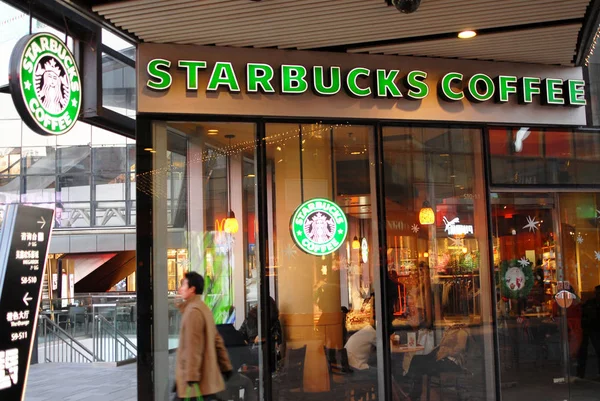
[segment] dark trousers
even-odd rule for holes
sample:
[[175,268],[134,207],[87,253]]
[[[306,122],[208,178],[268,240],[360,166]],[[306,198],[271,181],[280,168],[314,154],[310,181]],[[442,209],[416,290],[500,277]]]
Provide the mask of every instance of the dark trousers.
[[588,343],[591,342],[598,360],[598,367],[600,371],[600,332],[591,332],[587,330],[584,330],[582,341],[579,351],[578,355],[577,372],[577,376],[581,378],[585,378],[585,372],[588,354]]
[[436,360],[436,352],[431,353],[426,355],[417,355],[413,357],[407,376],[412,380],[413,386],[410,395],[411,400],[416,401],[420,400],[423,384],[423,375],[436,376],[443,372],[451,372],[460,371],[460,367],[455,363],[448,359]]

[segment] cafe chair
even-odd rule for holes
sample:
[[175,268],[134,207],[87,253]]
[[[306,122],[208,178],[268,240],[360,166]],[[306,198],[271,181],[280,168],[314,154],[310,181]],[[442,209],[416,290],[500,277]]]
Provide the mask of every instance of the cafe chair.
[[370,376],[361,373],[361,371],[354,370],[349,366],[347,350],[345,348],[339,349],[335,349],[324,346],[324,352],[327,360],[330,379],[330,386],[333,397],[328,398],[335,400],[357,400],[361,399],[366,400],[376,397],[376,381]]
[[284,367],[283,372],[273,381],[276,381],[279,395],[274,398],[284,401],[306,400],[304,392],[304,369],[307,345],[305,345],[299,348],[288,348],[286,352]]

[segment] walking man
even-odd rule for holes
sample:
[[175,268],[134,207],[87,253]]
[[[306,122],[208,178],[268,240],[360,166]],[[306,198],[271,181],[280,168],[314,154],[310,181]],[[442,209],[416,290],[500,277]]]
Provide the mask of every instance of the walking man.
[[187,272],[178,291],[184,301],[179,307],[182,314],[180,332],[175,371],[176,400],[196,399],[201,394],[205,401],[217,400],[216,393],[225,390],[223,375],[229,377],[232,373],[232,367],[223,341],[216,328],[211,311],[201,298],[204,288],[204,278],[196,272]]

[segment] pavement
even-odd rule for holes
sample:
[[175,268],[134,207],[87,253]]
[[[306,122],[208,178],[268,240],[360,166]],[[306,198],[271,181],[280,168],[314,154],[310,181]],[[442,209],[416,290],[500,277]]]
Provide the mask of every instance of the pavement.
[[[130,364],[119,367],[89,364],[67,364],[48,363],[32,365],[30,369],[26,393],[25,401],[75,401],[79,400],[94,401],[137,401],[137,386],[136,363]],[[518,401],[522,400],[539,401],[598,401],[600,397],[600,378],[593,380],[574,380],[570,385],[564,384],[539,384],[534,380],[523,380],[519,383],[503,389],[503,400],[508,401]],[[477,397],[472,395],[468,401],[483,401],[486,397]],[[439,395],[434,390],[430,401],[439,401]],[[455,395],[445,395],[443,401],[455,400]]]
[[79,400],[94,401],[137,401],[137,384],[136,363],[130,364],[119,367],[88,364],[68,364],[47,363],[32,365],[30,369],[25,397],[25,401],[75,401]]

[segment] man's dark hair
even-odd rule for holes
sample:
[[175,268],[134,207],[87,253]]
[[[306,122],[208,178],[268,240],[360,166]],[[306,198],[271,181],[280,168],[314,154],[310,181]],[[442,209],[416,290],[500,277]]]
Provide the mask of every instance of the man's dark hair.
[[202,294],[204,289],[204,278],[199,274],[195,272],[187,272],[184,276],[186,280],[187,278],[188,283],[188,287],[195,287],[195,293],[198,294]]

